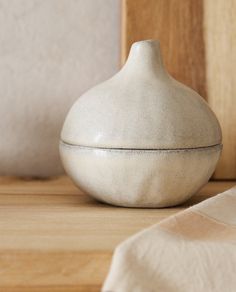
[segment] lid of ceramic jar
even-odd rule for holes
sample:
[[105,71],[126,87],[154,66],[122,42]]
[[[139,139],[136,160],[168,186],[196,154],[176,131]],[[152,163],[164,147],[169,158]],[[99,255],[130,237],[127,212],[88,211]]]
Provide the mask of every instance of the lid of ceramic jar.
[[220,144],[222,139],[220,126],[215,115],[204,100],[196,92],[173,79],[166,71],[162,62],[158,41],[143,41],[133,44],[129,57],[124,67],[114,77],[90,90],[78,99],[71,109],[65,121],[61,136],[62,141],[69,144],[92,147],[137,149],[180,149],[204,147]]

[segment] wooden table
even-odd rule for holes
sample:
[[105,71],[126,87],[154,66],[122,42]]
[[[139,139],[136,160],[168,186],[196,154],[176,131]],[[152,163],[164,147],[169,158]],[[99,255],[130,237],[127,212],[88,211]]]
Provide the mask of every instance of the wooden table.
[[64,292],[99,291],[107,273],[115,246],[132,234],[161,220],[195,203],[233,186],[236,182],[211,182],[206,186],[195,196],[183,206],[163,209],[136,209],[115,207],[103,204],[96,201],[84,194],[75,187],[67,177],[60,177],[47,180],[27,180],[6,177],[0,179],[0,291],[4,292],[55,291]]

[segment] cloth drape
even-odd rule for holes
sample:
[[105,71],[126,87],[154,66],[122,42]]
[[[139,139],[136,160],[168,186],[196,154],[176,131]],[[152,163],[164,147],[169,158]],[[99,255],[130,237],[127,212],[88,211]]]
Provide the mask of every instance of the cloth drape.
[[200,292],[202,291],[207,292],[236,292],[236,187],[227,191],[200,203],[162,221],[162,222],[136,234],[119,245],[115,250],[110,270],[102,290],[104,292],[174,292],[189,292],[193,291]]

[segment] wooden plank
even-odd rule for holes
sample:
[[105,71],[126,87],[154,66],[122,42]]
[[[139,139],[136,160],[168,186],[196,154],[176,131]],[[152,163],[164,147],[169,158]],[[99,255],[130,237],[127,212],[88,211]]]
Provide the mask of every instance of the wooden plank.
[[236,12],[236,0],[225,1],[219,0],[172,0],[123,0],[122,27],[122,60],[123,64],[127,57],[131,44],[136,41],[146,39],[160,39],[164,61],[168,70],[173,77],[191,87],[207,100],[219,119],[223,130],[223,139],[224,147],[222,157],[213,178],[218,179],[236,179],[236,132],[235,128],[236,122],[236,99],[234,95],[236,84],[235,80],[236,76],[236,56],[234,52],[236,48],[236,21],[234,16]]
[[84,291],[92,292],[99,291],[107,273],[110,264],[112,253],[117,245],[126,238],[144,228],[156,223],[165,218],[191,205],[233,186],[235,182],[211,182],[186,204],[175,208],[157,209],[137,209],[114,207],[97,202],[77,189],[67,177],[60,177],[49,180],[34,181],[11,178],[0,178],[0,291],[12,292],[47,291],[57,291],[61,292]]
[[205,61],[203,33],[203,9],[202,0],[148,0],[123,0],[122,41],[122,59],[125,61],[129,52],[130,46],[136,41],[146,39],[156,39],[160,40],[163,57],[166,67],[172,76],[185,84],[190,86],[199,92],[202,96],[206,95],[205,89],[206,85],[205,74]]
[[31,286],[9,287],[1,287],[0,285],[0,291],[5,292],[51,292],[100,292],[101,290],[101,285],[87,285],[83,286],[83,285],[78,286],[68,285],[65,286],[61,285],[59,286],[55,285],[53,285],[48,286],[36,286],[38,287],[33,286],[29,287]]
[[223,141],[224,147],[220,162],[214,176],[215,178],[219,179],[223,178],[228,179],[236,179],[236,96],[236,38],[236,0],[230,0],[225,1],[219,0],[204,0],[204,7],[205,40],[206,42],[205,47],[207,64],[206,68],[207,82],[208,102],[218,117],[223,130]]

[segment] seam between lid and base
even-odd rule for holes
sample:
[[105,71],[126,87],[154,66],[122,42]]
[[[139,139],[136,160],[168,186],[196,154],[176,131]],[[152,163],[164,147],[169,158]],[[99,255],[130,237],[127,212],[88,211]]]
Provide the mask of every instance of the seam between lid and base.
[[90,146],[80,145],[68,143],[62,140],[60,140],[60,143],[61,145],[66,147],[75,149],[75,148],[91,150],[95,150],[114,151],[144,151],[151,151],[149,152],[156,151],[178,152],[185,151],[191,151],[195,150],[197,151],[201,151],[209,149],[218,148],[222,149],[223,145],[222,143],[218,144],[211,145],[207,146],[190,148],[164,148],[160,149],[156,148],[124,148],[120,147],[118,148],[102,147]]

